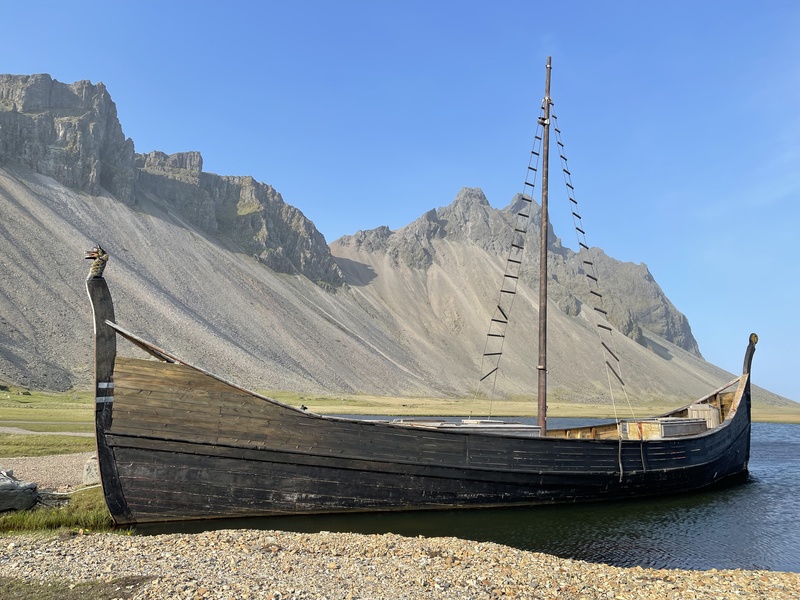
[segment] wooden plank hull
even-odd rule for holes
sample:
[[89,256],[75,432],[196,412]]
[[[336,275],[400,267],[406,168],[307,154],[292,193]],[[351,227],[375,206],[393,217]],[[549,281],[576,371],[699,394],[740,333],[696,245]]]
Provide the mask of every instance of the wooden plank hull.
[[113,418],[110,427],[99,433],[110,452],[117,478],[106,490],[112,512],[117,524],[178,520],[311,513],[511,506],[617,499],[695,490],[746,472],[749,455],[749,410],[739,410],[722,426],[703,435],[663,440],[607,440],[511,437],[442,430],[428,430],[388,423],[325,417],[304,412],[229,385],[190,366],[117,357],[114,372]]

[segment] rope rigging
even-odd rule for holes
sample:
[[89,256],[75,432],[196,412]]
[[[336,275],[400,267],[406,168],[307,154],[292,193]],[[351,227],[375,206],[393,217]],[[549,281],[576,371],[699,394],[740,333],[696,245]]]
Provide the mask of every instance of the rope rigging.
[[509,253],[507,257],[500,293],[488,330],[483,352],[480,370],[481,376],[476,389],[475,398],[479,396],[482,386],[491,384],[490,402],[494,395],[497,374],[502,356],[509,318],[522,272],[522,267],[527,235],[530,225],[535,185],[542,149],[542,138],[545,108],[543,102],[537,124],[522,192],[519,197],[519,208],[514,217],[512,237]]
[[[495,393],[499,368],[504,349],[509,318],[522,272],[522,263],[531,219],[534,189],[542,151],[543,128],[549,124],[544,119],[545,109],[543,101],[539,115],[523,188],[514,218],[512,238],[499,296],[488,330],[483,351],[480,370],[481,376],[476,387],[475,398],[479,397],[483,385],[490,400],[490,408]],[[590,307],[589,318],[598,336],[608,382],[608,387],[616,421],[619,428],[621,421],[618,415],[614,388],[620,388],[632,417],[634,413],[623,377],[620,356],[604,304],[596,260],[599,250],[590,248],[579,207],[557,116],[551,113],[552,128],[556,136],[556,143],[565,185],[568,205],[579,249],[576,255],[578,273],[585,276]]]
[[599,249],[591,249],[588,244],[586,233],[575,195],[575,190],[557,117],[554,113],[552,119],[565,184],[568,203],[579,249],[578,256],[580,263],[577,271],[584,273],[589,293],[592,319],[600,343],[615,420],[619,424],[614,388],[614,381],[618,384],[630,412],[635,416],[622,375],[622,365],[613,330],[608,320],[608,312],[604,307],[604,299],[600,286],[600,281],[595,258],[599,253]]

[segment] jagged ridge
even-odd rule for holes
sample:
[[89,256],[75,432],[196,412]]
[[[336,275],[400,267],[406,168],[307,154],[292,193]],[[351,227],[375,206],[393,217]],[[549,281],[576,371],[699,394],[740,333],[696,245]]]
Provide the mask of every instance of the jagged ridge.
[[336,287],[342,284],[342,275],[331,257],[323,236],[299,210],[286,204],[274,189],[249,177],[224,177],[202,172],[202,158],[198,152],[180,153],[168,156],[163,153],[134,154],[134,141],[125,137],[117,116],[116,107],[102,82],[94,85],[87,81],[65,84],[52,79],[49,75],[0,75],[0,160],[20,163],[67,186],[98,195],[104,190],[126,204],[140,206],[150,199],[176,211],[201,230],[227,238],[233,247],[256,257],[272,269],[285,273],[300,273],[320,284]]
[[[395,232],[383,227],[370,231],[361,231],[352,236],[345,236],[333,243],[334,250],[350,246],[362,253],[383,252],[390,258],[392,267],[402,265],[415,269],[429,269],[436,260],[437,240],[472,244],[500,259],[506,259],[510,245],[513,219],[519,208],[519,195],[504,209],[498,210],[491,207],[482,190],[475,188],[463,188],[449,206],[429,211],[409,225]],[[588,251],[597,267],[606,296],[610,322],[624,334],[642,345],[650,347],[650,343],[642,328],[698,356],[700,352],[687,319],[670,302],[644,264],[623,263],[607,256],[599,249],[593,248]],[[577,253],[563,246],[551,227],[549,257],[553,281],[549,288],[551,298],[563,312],[574,317],[580,313],[582,303],[591,302],[582,267],[587,250]],[[532,289],[538,289],[539,259],[537,252],[529,252],[521,281]],[[534,202],[526,244],[527,248],[538,248],[541,224],[541,208]]]

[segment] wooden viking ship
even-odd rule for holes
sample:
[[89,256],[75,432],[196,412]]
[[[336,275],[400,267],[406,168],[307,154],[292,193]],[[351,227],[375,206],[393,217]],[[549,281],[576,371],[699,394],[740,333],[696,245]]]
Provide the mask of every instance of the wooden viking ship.
[[[105,501],[116,524],[296,514],[496,507],[613,500],[692,491],[744,478],[748,469],[751,421],[750,368],[757,337],[751,334],[741,376],[682,408],[658,417],[567,429],[548,429],[546,414],[546,273],[540,274],[539,425],[475,419],[455,423],[434,419],[365,420],[319,415],[274,400],[241,387],[184,360],[129,331],[116,322],[111,295],[103,274],[109,255],[98,246],[85,255],[94,261],[86,285],[94,313],[97,453]],[[543,155],[541,248],[543,270],[547,263],[547,181],[550,121],[550,59],[540,119],[542,149],[531,154]],[[121,336],[156,359],[129,358],[117,354],[117,341]],[[520,237],[510,255],[504,285],[516,284]],[[501,294],[493,324],[503,327],[508,321]],[[490,332],[490,339],[503,339],[504,333]],[[533,199],[522,193],[523,207]],[[612,328],[600,321],[600,331]],[[489,349],[487,358],[501,355]],[[529,217],[523,208],[518,218]],[[495,365],[483,379],[497,371]],[[612,347],[601,343],[613,355]]]

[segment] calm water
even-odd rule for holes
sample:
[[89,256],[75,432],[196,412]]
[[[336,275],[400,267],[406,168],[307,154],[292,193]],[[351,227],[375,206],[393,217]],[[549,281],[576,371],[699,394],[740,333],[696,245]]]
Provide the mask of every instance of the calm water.
[[[750,477],[747,483],[719,490],[658,499],[597,504],[509,509],[280,517],[196,524],[192,523],[142,528],[140,533],[189,532],[212,528],[246,527],[304,532],[345,531],[368,533],[389,532],[411,536],[450,536],[479,541],[492,541],[522,549],[613,565],[707,570],[737,568],[800,572],[800,425],[755,423],[752,427]],[[551,428],[578,424],[575,419],[550,419]]]

